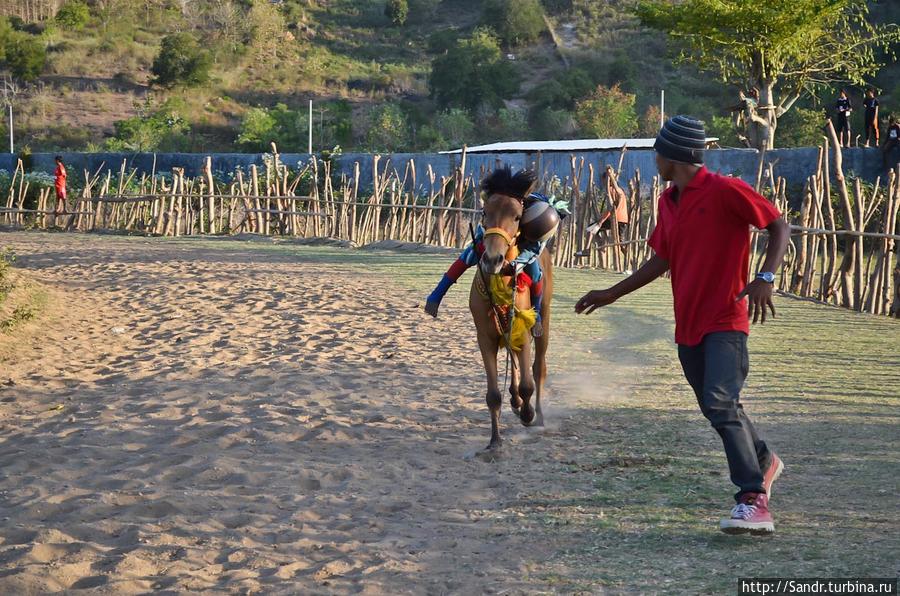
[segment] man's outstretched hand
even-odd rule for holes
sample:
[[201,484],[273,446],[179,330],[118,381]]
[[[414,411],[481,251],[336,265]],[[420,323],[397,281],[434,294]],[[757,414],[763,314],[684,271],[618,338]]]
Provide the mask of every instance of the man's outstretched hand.
[[774,291],[774,285],[761,279],[757,279],[748,284],[745,288],[738,296],[736,300],[740,301],[743,297],[747,296],[749,300],[748,307],[748,316],[752,316],[752,322],[765,324],[767,316],[767,308],[771,310],[772,318],[775,318],[776,313],[772,298]]
[[587,293],[576,303],[575,308],[576,313],[581,314],[591,314],[596,309],[611,304],[620,297],[609,289],[604,290],[594,290]]

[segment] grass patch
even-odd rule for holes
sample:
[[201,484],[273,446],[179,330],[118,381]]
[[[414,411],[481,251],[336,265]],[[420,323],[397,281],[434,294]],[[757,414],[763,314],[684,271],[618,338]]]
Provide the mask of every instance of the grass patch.
[[12,266],[15,261],[15,255],[11,249],[5,248],[0,250],[0,333],[8,333],[23,324],[34,319],[45,308],[48,297],[45,291],[16,274]]

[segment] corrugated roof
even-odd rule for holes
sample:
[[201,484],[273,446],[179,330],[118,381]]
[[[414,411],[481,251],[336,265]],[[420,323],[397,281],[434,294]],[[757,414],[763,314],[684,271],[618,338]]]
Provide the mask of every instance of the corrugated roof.
[[[501,142],[465,148],[467,153],[506,153],[525,152],[529,153],[544,152],[578,152],[604,150],[620,150],[623,146],[629,149],[652,149],[656,138],[640,138],[636,139],[591,139],[548,141],[531,141]],[[439,152],[443,154],[461,154],[462,149]],[[719,138],[707,137],[707,143],[714,142]]]

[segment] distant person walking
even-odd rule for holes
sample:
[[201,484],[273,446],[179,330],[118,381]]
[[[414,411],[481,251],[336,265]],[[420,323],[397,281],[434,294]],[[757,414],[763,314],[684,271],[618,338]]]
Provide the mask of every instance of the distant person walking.
[[878,118],[879,102],[875,95],[875,90],[871,88],[867,90],[866,97],[864,101],[865,113],[864,119],[865,125],[865,147],[870,147],[870,138],[874,138],[874,146],[878,148],[879,142],[879,123]]
[[[615,220],[619,243],[624,242],[627,235],[629,220],[629,211],[627,198],[625,192],[618,184],[616,175],[612,167],[607,165],[602,176],[606,186],[609,208],[599,216],[598,220],[587,227],[588,237],[584,249],[576,253],[575,257],[584,257],[590,254],[593,239],[604,231],[608,231],[612,239],[613,220]],[[619,246],[622,250],[624,256],[624,246]]]
[[56,209],[56,213],[66,213],[66,192],[67,172],[62,160],[62,156],[56,156],[55,161],[57,165],[54,175],[54,183],[57,201]]
[[896,159],[889,164],[890,154],[895,148],[900,147],[900,124],[895,116],[891,115],[889,118],[889,125],[887,129],[885,142],[882,148],[883,169],[887,171],[899,162]]
[[849,147],[851,143],[851,134],[849,117],[852,110],[852,105],[846,91],[842,89],[840,92],[840,96],[835,105],[836,113],[836,119],[835,126],[840,145],[844,147]]

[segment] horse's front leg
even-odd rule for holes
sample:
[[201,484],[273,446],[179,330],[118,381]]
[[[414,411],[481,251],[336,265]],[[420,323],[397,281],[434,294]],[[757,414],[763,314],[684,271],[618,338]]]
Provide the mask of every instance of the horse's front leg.
[[504,363],[509,363],[510,368],[509,372],[510,382],[509,390],[510,394],[510,406],[514,413],[518,416],[522,405],[522,401],[519,394],[519,373],[520,365],[518,359],[510,356],[508,349],[503,353]]
[[487,380],[486,402],[491,416],[491,437],[488,449],[492,450],[500,447],[501,441],[499,430],[499,423],[502,401],[502,397],[498,383],[498,376],[497,355],[499,342],[497,338],[479,330],[478,335],[478,341],[484,364]]
[[531,346],[531,342],[526,341],[522,348],[516,355],[520,372],[518,394],[522,404],[518,414],[523,425],[530,426],[535,416],[535,411],[531,404],[531,398],[535,389],[535,382],[530,365],[532,352]]

